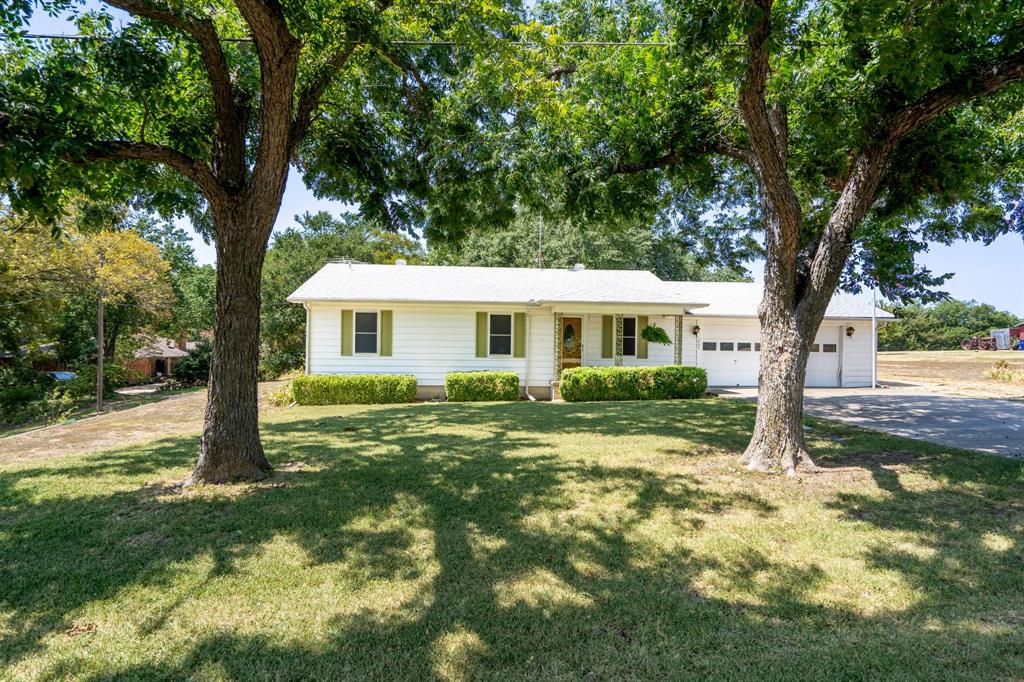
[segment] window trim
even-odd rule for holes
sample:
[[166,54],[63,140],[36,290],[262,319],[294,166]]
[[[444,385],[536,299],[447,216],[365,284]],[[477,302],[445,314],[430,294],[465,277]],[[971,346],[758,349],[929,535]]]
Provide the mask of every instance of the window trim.
[[[515,320],[513,312],[500,312],[496,313],[492,312],[488,312],[487,339],[487,358],[510,358],[514,357],[515,345]],[[492,323],[492,318],[495,316],[505,316],[509,318],[509,332],[507,336],[509,337],[509,353],[505,354],[491,353]],[[505,336],[505,334],[499,334],[498,336]]]
[[[623,325],[623,331],[622,335],[623,347],[622,357],[637,358],[638,341],[640,333],[640,329],[638,327],[638,316],[634,315],[622,315]],[[631,337],[627,337],[625,330],[625,319],[632,319],[634,322],[634,333]],[[632,338],[634,347],[631,354],[625,352],[625,338]]]
[[[353,309],[352,326],[352,356],[373,357],[380,357],[381,313],[380,309]],[[360,334],[368,335],[368,332],[357,332],[357,317],[360,313],[364,314],[371,313],[375,315],[376,329],[374,333],[375,343],[375,350],[372,352],[361,352],[357,350],[357,335]]]

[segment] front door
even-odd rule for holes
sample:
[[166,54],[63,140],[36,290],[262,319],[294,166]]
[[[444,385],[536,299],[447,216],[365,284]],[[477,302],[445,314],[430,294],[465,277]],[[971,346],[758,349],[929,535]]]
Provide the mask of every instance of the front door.
[[562,350],[561,354],[562,360],[562,369],[580,366],[582,361],[582,318],[578,317],[562,317],[562,330],[561,334]]

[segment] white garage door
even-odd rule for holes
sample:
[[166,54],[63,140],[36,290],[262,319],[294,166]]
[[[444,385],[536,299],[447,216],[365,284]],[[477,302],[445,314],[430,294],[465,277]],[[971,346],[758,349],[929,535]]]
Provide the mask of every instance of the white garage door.
[[707,371],[709,386],[756,386],[758,382],[760,341],[758,325],[720,325],[708,324],[703,326],[698,345],[698,364]]
[[[709,386],[754,386],[758,384],[760,346],[760,331],[758,325],[720,325],[708,323],[703,325],[698,343],[698,365],[707,370]],[[812,387],[834,387],[839,385],[839,327],[823,327],[817,336],[810,353],[807,368],[806,385]]]
[[810,387],[835,387],[839,385],[839,339],[840,329],[836,327],[821,327],[810,352],[807,366],[806,385]]

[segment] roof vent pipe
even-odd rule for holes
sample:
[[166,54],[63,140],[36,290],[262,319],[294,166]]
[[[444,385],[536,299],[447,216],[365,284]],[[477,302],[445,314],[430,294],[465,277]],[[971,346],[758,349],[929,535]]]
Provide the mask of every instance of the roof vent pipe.
[[399,258],[395,260],[395,265],[402,266],[408,265],[406,259],[403,258]]
[[572,267],[572,271],[577,272],[585,270],[585,265],[582,263],[577,263]]

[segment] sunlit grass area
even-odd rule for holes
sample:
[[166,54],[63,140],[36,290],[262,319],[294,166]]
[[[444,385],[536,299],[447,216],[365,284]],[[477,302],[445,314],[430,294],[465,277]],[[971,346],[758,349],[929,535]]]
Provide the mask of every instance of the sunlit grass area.
[[177,491],[170,484],[185,477],[198,438],[163,440],[132,449],[0,467],[0,677],[7,679],[375,679],[379,680],[548,679],[1014,679],[1024,670],[1024,478],[1020,462],[961,452],[815,421],[808,425],[815,456],[827,471],[791,479],[745,473],[736,461],[752,427],[753,405],[736,399],[660,403],[423,405],[278,409],[265,414],[264,443],[279,473],[267,483]]

